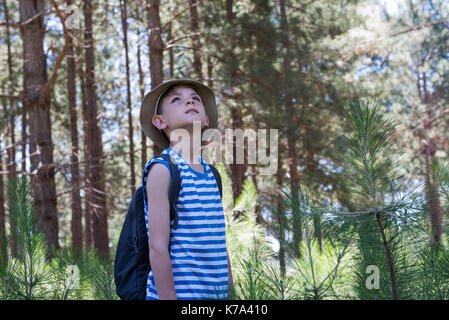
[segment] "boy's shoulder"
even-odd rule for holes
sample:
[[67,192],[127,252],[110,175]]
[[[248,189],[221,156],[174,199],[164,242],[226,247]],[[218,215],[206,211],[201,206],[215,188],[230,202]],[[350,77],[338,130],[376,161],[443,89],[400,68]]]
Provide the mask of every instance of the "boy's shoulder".
[[157,183],[152,183],[150,184],[146,183],[146,188],[149,189],[151,185],[152,186],[156,189],[160,189],[166,186],[168,187],[171,179],[170,172],[169,168],[164,164],[160,162],[154,162],[149,169],[147,183],[150,179],[152,181],[157,181]]
[[165,149],[162,153],[154,157],[148,161],[145,167],[147,173],[154,167],[166,167],[171,173],[171,167],[169,162],[170,160],[171,154],[166,150]]

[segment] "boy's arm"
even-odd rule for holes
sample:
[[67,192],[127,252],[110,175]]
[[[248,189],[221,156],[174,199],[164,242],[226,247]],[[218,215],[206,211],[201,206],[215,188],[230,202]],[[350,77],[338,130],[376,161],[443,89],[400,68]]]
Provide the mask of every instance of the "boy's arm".
[[168,169],[163,164],[155,163],[149,172],[147,181],[152,181],[156,183],[147,183],[146,187],[148,203],[148,216],[150,244],[149,247],[150,261],[154,279],[160,300],[176,300],[176,295],[174,285],[173,274],[171,264],[170,255],[168,250],[170,237],[170,208],[168,195],[170,183],[170,174]]

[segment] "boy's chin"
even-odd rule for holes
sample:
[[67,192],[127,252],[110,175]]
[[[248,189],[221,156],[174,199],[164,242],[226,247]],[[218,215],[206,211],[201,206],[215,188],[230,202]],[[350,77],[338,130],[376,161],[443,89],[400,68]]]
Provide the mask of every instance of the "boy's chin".
[[198,119],[186,119],[186,120],[179,123],[176,127],[181,129],[182,128],[190,130],[191,129],[197,127],[197,128],[201,128],[205,127],[205,122]]

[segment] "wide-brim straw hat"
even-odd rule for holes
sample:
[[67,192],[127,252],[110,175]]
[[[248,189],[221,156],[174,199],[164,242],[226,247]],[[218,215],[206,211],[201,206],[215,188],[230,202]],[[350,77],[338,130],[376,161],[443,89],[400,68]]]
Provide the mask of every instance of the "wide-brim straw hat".
[[164,133],[152,124],[152,118],[155,113],[156,107],[159,102],[161,97],[165,91],[174,85],[181,84],[189,84],[194,86],[197,90],[201,98],[207,115],[209,119],[209,128],[217,128],[218,113],[214,93],[209,87],[195,80],[183,79],[175,79],[169,80],[163,82],[146,94],[143,100],[140,111],[140,120],[141,126],[145,134],[155,143],[163,149],[169,147],[169,142]]

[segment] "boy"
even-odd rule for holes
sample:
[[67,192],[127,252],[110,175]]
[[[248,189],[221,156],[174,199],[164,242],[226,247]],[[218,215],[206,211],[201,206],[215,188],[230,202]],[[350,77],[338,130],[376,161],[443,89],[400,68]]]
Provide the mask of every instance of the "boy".
[[[178,167],[181,179],[181,187],[177,203],[178,215],[178,226],[175,231],[169,213],[170,209],[168,193],[171,180],[170,165],[161,157],[156,157],[149,161],[143,170],[143,179],[145,215],[149,240],[149,251],[152,271],[148,274],[146,299],[222,299],[228,297],[228,287],[232,289],[232,275],[226,247],[225,224],[222,204],[216,181],[209,167],[200,156],[194,158],[201,146],[193,144],[194,122],[200,123],[202,129],[206,126],[215,128],[218,116],[213,90],[194,80],[179,79],[163,82],[146,95],[142,104],[140,115],[141,125],[146,135],[155,143],[164,149],[162,153],[170,154]],[[176,129],[185,129],[189,137],[170,142],[169,138]]]

